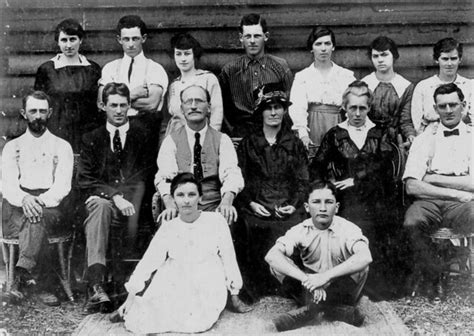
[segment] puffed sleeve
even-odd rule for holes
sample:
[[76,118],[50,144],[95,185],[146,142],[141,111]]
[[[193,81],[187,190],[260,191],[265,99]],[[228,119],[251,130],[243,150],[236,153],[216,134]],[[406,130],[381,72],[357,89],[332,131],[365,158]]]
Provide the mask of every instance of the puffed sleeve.
[[215,213],[215,231],[217,236],[218,254],[222,261],[225,274],[227,288],[232,295],[237,295],[242,287],[243,282],[237,262],[234,248],[229,228],[225,219],[221,214]]

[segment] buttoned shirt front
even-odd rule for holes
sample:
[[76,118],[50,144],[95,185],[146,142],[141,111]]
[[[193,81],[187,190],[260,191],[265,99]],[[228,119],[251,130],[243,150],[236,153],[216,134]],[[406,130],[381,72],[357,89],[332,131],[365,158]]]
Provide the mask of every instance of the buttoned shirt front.
[[71,182],[73,171],[73,161],[74,161],[72,149],[69,143],[47,131],[39,137],[33,136],[27,128],[27,131],[21,136],[8,142],[5,146],[2,155],[2,176],[4,197],[14,206],[21,207],[23,199],[28,193],[22,190],[22,188],[33,190],[45,189],[48,190],[38,196],[44,203],[46,207],[55,207],[59,205],[63,198],[67,196],[71,188]]
[[129,130],[130,126],[129,122],[126,123],[118,127],[114,126],[108,122],[106,124],[106,128],[109,134],[110,138],[110,147],[112,151],[114,150],[113,145],[113,139],[115,135],[115,132],[118,128],[120,137],[122,149],[125,147],[126,138],[128,130]]
[[[163,98],[166,92],[168,85],[168,77],[163,67],[152,60],[145,57],[143,52],[134,57],[133,69],[129,81],[128,74],[132,58],[126,54],[121,58],[108,63],[102,68],[102,76],[99,81],[99,85],[105,85],[112,82],[121,83],[125,83],[129,88],[131,90],[139,86],[145,86],[158,85],[163,89],[162,98],[158,107],[158,111],[161,110],[163,103]],[[133,114],[133,110],[128,112]]]
[[[461,122],[453,129],[447,129],[444,125],[439,124],[436,129],[428,130],[416,137],[411,147],[407,161],[403,179],[413,178],[421,181],[426,173],[454,176],[461,176],[470,175],[474,180],[472,155],[473,147],[473,137],[471,127]],[[458,130],[460,135],[445,136],[443,131],[451,131]]]
[[[219,154],[219,178],[222,184],[221,191],[221,196],[226,192],[232,192],[236,195],[243,189],[244,183],[241,171],[238,165],[237,155],[233,144],[231,140],[226,134],[222,134],[220,143]],[[157,159],[158,172],[155,176],[155,184],[157,189],[162,196],[170,194],[170,180],[178,174],[178,165],[176,157],[177,146],[170,135],[167,135],[163,141]],[[195,131],[185,125],[188,144],[191,152],[191,161],[194,157]],[[200,144],[203,146],[208,126],[206,125],[203,129],[199,131],[200,135]]]
[[[362,233],[361,229],[351,222],[339,216],[334,216],[333,221],[327,230],[318,229],[313,223],[311,218],[307,219],[301,223],[288,230],[285,235],[277,239],[277,244],[282,244],[285,249],[285,255],[291,257],[296,249],[300,252],[300,256],[303,262],[304,266],[316,273],[321,273],[333,268],[350,258],[354,253],[353,247],[358,242],[362,242],[368,245],[368,240]],[[361,275],[358,273],[351,275],[356,282]]]

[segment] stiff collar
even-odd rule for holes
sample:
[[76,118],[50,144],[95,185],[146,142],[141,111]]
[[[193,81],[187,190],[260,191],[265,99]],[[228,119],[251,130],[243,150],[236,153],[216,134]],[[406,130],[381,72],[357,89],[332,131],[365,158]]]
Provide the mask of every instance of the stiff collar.
[[50,60],[53,61],[55,70],[56,69],[58,69],[69,66],[89,66],[91,65],[89,61],[88,61],[86,57],[80,54],[78,55],[79,59],[79,63],[75,64],[70,64],[65,62],[67,58],[62,53],[59,53]]
[[34,136],[29,129],[28,127],[25,133],[25,138],[29,140],[30,141],[40,140],[42,141],[51,137],[52,135],[52,134],[47,128],[46,130],[41,136],[37,137]]
[[[144,53],[142,50],[138,55],[133,58],[134,60],[134,62],[139,62],[146,61],[146,56],[145,58]],[[130,64],[132,58],[125,53],[123,55],[123,60],[127,63],[125,64]]]
[[462,134],[466,133],[468,129],[468,127],[464,122],[460,121],[458,125],[455,127],[450,129],[445,126],[440,122],[437,128],[436,129],[435,133],[444,134],[444,131],[446,131],[450,132],[456,130],[456,129],[459,130],[459,133]]
[[117,127],[113,125],[107,121],[106,124],[106,128],[109,133],[113,135],[114,135],[115,131],[116,130],[118,129],[121,134],[128,132],[129,128],[130,128],[130,124],[128,121],[124,124],[118,127]]
[[199,133],[200,135],[200,142],[202,143],[204,139],[206,133],[208,129],[208,126],[206,122],[206,125],[201,130],[197,132],[193,130],[186,124],[184,125],[185,127],[185,129],[188,139],[195,139],[195,133]]

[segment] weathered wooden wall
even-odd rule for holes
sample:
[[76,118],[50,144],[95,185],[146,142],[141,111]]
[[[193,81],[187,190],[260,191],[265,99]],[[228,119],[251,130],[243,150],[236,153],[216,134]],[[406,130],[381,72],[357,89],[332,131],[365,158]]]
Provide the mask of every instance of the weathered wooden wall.
[[[366,55],[366,46],[378,35],[387,35],[399,43],[401,56],[396,65],[396,71],[415,82],[436,72],[437,68],[432,59],[432,45],[441,38],[451,36],[464,43],[465,51],[460,72],[469,77],[474,77],[474,58],[473,1],[463,0],[402,1],[326,0],[121,0],[1,0],[0,69],[0,109],[4,116],[15,117],[20,107],[20,98],[28,87],[32,87],[37,67],[58,52],[53,36],[53,29],[61,20],[70,17],[79,20],[87,32],[87,38],[83,44],[82,52],[100,65],[121,56],[121,49],[116,41],[114,28],[119,18],[127,14],[139,14],[150,28],[150,38],[146,43],[145,50],[149,56],[162,64],[168,72],[170,79],[176,76],[176,69],[168,53],[170,37],[177,31],[190,31],[202,44],[206,51],[200,66],[218,73],[223,64],[242,53],[237,31],[239,21],[242,15],[253,12],[262,13],[267,20],[271,35],[267,51],[286,59],[294,73],[311,63],[311,57],[305,46],[308,33],[314,24],[329,25],[336,32],[337,46],[334,58],[336,62],[355,71],[357,76],[361,77],[371,71],[371,65]],[[11,123],[4,118],[0,129],[0,135],[4,134]]]

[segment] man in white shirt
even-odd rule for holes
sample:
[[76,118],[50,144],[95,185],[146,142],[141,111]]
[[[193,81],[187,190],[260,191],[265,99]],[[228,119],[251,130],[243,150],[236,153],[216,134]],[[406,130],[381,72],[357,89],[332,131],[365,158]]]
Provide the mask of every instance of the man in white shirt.
[[128,117],[136,116],[139,120],[141,124],[149,130],[152,137],[153,148],[150,148],[150,155],[155,157],[157,153],[160,122],[160,118],[159,113],[162,109],[164,97],[168,86],[168,77],[166,72],[160,64],[146,57],[143,51],[143,46],[148,37],[146,25],[140,17],[135,15],[128,15],[121,18],[116,26],[118,43],[122,46],[124,54],[122,58],[113,61],[106,64],[102,70],[102,76],[99,82],[99,90],[98,99],[100,100],[102,96],[102,91],[105,85],[112,82],[126,84],[130,91],[131,107],[128,111]]
[[434,92],[434,108],[440,119],[438,127],[425,131],[416,138],[410,150],[403,178],[405,182],[407,193],[416,199],[408,209],[405,215],[404,226],[408,231],[413,249],[415,270],[422,272],[426,280],[432,280],[435,286],[434,297],[442,298],[443,293],[439,280],[441,266],[435,259],[436,251],[430,241],[428,234],[440,227],[449,227],[461,233],[467,233],[472,232],[474,220],[474,188],[472,150],[473,139],[471,127],[461,122],[463,111],[466,105],[463,92],[455,83],[440,85]]
[[[71,190],[71,183],[73,168],[73,152],[69,143],[49,132],[47,128],[47,122],[51,115],[50,99],[43,91],[32,91],[26,95],[23,101],[23,108],[20,112],[27,122],[28,127],[24,134],[6,144],[3,151],[2,160],[4,197],[7,202],[3,219],[3,237],[19,238],[19,257],[15,271],[15,278],[10,293],[15,298],[20,300],[25,298],[21,288],[26,285],[35,283],[32,272],[38,270],[39,260],[46,255],[48,234],[68,230],[67,221],[63,221],[60,205]],[[47,305],[58,305],[59,301],[53,294],[45,292],[39,294],[39,298]]]
[[177,215],[176,206],[170,194],[170,180],[180,172],[192,172],[201,181],[203,188],[203,194],[200,204],[200,209],[210,211],[216,210],[222,213],[229,224],[237,219],[236,208],[232,205],[235,197],[242,189],[244,184],[235,149],[232,142],[228,136],[208,126],[207,119],[210,109],[210,95],[206,89],[197,85],[192,85],[181,92],[181,107],[186,121],[186,125],[166,137],[163,142],[157,158],[158,171],[155,177],[155,185],[162,198],[166,209],[160,214],[159,219],[169,220]]

